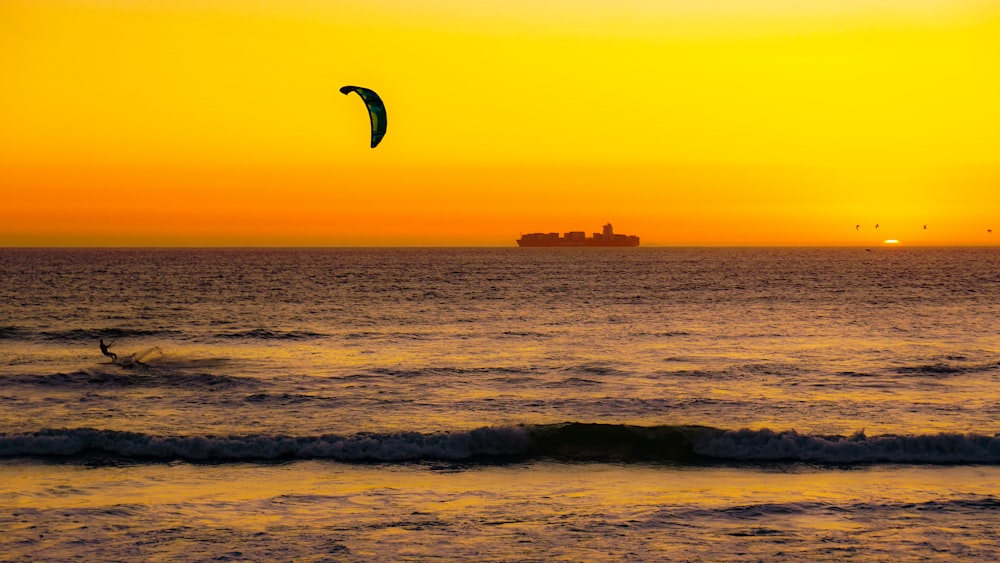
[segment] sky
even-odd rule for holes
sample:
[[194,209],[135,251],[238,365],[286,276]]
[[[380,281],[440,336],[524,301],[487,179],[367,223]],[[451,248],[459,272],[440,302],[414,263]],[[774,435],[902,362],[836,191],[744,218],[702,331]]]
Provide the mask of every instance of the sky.
[[[0,0],[0,246],[511,246],[523,232],[599,231],[605,222],[649,245],[875,245],[892,238],[902,245],[993,245],[1000,237],[1000,0],[412,0]],[[360,98],[337,91],[348,83],[377,90],[387,105],[388,134],[376,149],[369,148],[368,117]]]

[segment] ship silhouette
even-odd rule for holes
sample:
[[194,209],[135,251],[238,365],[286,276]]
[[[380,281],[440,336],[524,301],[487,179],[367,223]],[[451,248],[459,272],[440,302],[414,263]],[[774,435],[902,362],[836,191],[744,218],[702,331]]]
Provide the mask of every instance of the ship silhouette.
[[603,233],[593,233],[593,237],[587,237],[583,231],[566,232],[563,236],[558,233],[534,233],[524,234],[516,241],[519,247],[632,247],[639,246],[640,237],[633,235],[614,234],[613,226],[609,223],[603,226]]

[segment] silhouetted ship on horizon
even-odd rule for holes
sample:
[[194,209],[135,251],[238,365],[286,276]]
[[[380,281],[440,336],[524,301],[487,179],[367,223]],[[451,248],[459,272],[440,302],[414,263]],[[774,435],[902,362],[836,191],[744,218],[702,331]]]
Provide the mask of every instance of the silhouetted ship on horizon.
[[614,234],[612,225],[609,223],[603,226],[603,233],[594,233],[592,237],[587,237],[583,231],[566,232],[562,237],[559,233],[536,233],[524,234],[516,241],[519,247],[632,247],[639,246],[639,237],[634,235]]

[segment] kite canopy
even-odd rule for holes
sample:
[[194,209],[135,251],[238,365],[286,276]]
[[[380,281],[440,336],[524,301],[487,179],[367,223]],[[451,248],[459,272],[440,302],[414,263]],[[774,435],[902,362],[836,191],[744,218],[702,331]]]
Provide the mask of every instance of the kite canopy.
[[369,114],[371,125],[371,147],[375,148],[385,135],[387,126],[386,111],[384,104],[379,96],[372,90],[363,87],[355,86],[344,86],[340,88],[340,92],[346,95],[352,92],[356,92],[366,104]]

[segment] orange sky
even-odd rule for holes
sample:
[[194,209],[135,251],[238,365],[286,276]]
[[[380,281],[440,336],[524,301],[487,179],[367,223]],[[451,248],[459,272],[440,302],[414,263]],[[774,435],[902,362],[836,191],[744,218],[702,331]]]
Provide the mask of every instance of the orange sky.
[[[416,3],[399,0],[250,2],[63,0],[4,0],[0,9],[0,246],[280,245],[511,245],[523,231],[594,231],[610,220],[620,232],[640,235],[645,245],[871,245],[892,237],[906,244],[994,244],[1000,230],[1000,3],[983,0],[738,0],[434,1]],[[360,99],[337,92],[345,84],[365,85],[379,92],[388,106],[389,132],[378,149],[368,148],[368,121]]]

